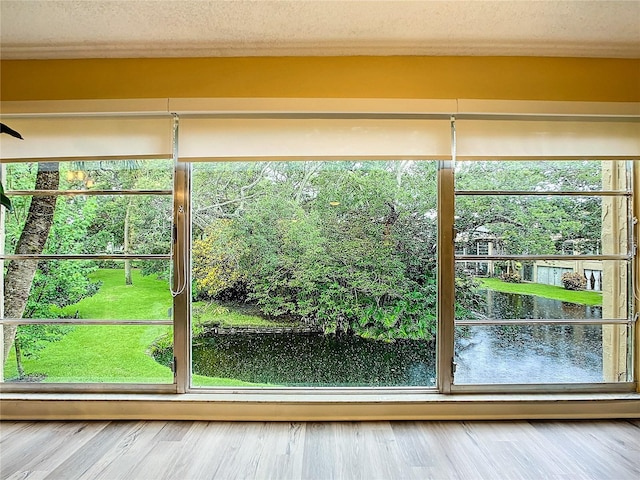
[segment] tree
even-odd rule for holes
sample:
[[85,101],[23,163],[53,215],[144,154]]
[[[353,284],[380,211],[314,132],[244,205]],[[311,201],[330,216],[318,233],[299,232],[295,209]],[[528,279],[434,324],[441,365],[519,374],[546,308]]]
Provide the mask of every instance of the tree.
[[192,256],[198,260],[194,262],[192,269],[193,279],[198,289],[198,294],[213,298],[226,290],[232,289],[239,283],[245,281],[245,272],[241,269],[240,262],[242,258],[246,253],[246,247],[242,239],[238,237],[233,224],[233,220],[227,219],[218,219],[209,225],[204,232],[204,238],[194,240],[192,250]]
[[[52,226],[57,196],[34,196],[31,202],[25,224],[16,246],[15,254],[41,254]],[[38,263],[35,259],[11,261],[7,268],[4,281],[4,297],[5,318],[22,318]],[[38,164],[35,185],[35,190],[57,190],[59,183],[58,163],[43,162]],[[3,363],[5,362],[16,335],[16,325],[4,325],[4,356]]]
[[[146,161],[85,162],[81,165],[93,180],[97,189],[114,190],[114,196],[101,196],[91,223],[88,228],[88,235],[85,241],[85,253],[165,254],[170,252],[171,239],[172,209],[170,196],[144,195],[118,196],[118,190],[141,189],[172,189],[172,173],[168,162],[163,160]],[[141,267],[144,274],[154,274],[168,277],[169,268],[166,262],[124,260],[125,284],[132,284],[131,272],[134,267]],[[104,267],[113,267],[116,262],[109,261],[99,263]]]
[[[436,233],[435,212],[435,164],[431,162],[301,162],[223,166],[194,172],[194,211],[208,213],[200,216],[201,239],[194,241],[194,272],[199,290],[214,286],[208,293],[219,295],[233,283],[242,283],[242,288],[232,289],[239,295],[236,300],[254,302],[266,316],[299,319],[328,333],[343,332],[376,338],[433,338],[436,321],[435,250]],[[215,195],[199,185],[223,185],[222,191]]]
[[[456,228],[461,236],[471,241],[481,235],[493,241],[500,253],[515,255],[522,254],[555,254],[563,252],[563,246],[568,242],[574,243],[585,251],[598,250],[601,233],[601,199],[592,197],[560,196],[476,195],[472,196],[457,196],[456,201]],[[456,169],[456,187],[460,190],[475,190],[494,191],[498,190],[543,192],[582,191],[588,192],[601,189],[601,177],[599,163],[583,161],[561,162],[549,161],[544,163],[524,162],[461,162]]]
[[[30,285],[26,304],[21,315],[22,318],[58,318],[62,316],[62,308],[96,292],[100,286],[90,281],[88,275],[97,268],[89,261],[46,260],[37,262],[37,267]],[[93,222],[97,206],[97,197],[70,196],[57,198],[47,238],[40,252],[46,254],[84,253],[88,227]],[[32,355],[47,342],[59,339],[69,328],[56,325],[21,325],[17,327],[14,342],[19,371],[22,375],[21,354]],[[18,251],[17,246],[29,224],[29,215],[33,206],[28,197],[16,197],[13,211],[5,223],[7,248],[11,251]],[[34,164],[16,164],[11,166],[11,182],[14,188],[27,190],[33,187],[38,175],[39,166]],[[57,189],[59,185],[48,184]]]

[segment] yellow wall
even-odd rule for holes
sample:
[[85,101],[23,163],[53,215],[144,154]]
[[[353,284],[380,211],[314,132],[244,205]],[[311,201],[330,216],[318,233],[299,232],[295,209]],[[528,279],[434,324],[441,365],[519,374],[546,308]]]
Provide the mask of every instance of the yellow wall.
[[640,59],[602,59],[523,57],[405,57],[266,57],[232,58],[30,60],[2,61],[0,67],[0,98],[4,101],[87,99],[191,97],[408,98],[464,98],[487,99],[628,102],[640,102]]

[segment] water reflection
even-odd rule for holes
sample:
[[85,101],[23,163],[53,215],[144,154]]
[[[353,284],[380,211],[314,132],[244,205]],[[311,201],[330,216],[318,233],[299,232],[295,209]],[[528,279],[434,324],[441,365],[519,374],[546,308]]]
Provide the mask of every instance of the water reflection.
[[[576,325],[554,324],[550,325],[510,325],[457,327],[456,336],[456,356],[457,370],[455,376],[455,384],[520,383],[565,383],[602,382],[602,325]],[[496,319],[602,319],[602,307],[580,305],[532,296],[488,291],[487,296],[487,317]]]
[[[231,378],[260,384],[294,386],[435,386],[435,344],[430,341],[374,341],[352,336],[327,336],[316,333],[230,333],[198,338],[193,347],[193,372],[197,374],[213,377]],[[491,318],[523,320],[523,325],[485,325],[458,327],[456,331],[456,384],[526,383],[581,383],[602,382],[602,325],[526,325],[526,319],[602,319],[602,309],[536,297],[488,291],[489,304],[486,313]]]
[[215,377],[232,378],[249,382],[273,385],[300,386],[435,386],[435,349],[432,341],[416,341],[402,340],[391,342],[369,340],[355,336],[343,335],[339,336],[314,333],[281,332],[277,333],[247,333],[220,334],[198,339],[193,348],[193,372],[197,374]]
[[494,319],[596,319],[602,318],[602,307],[583,305],[529,295],[513,294],[486,290],[486,317]]

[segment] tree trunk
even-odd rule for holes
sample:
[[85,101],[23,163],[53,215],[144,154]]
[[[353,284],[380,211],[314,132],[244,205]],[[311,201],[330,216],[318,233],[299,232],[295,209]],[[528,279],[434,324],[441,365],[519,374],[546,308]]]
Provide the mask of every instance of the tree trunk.
[[20,346],[20,342],[17,337],[14,341],[14,345],[16,354],[16,362],[17,370],[19,378],[23,378],[25,375],[23,366],[22,361],[22,355]]
[[[24,227],[16,247],[16,254],[41,254],[47,240],[53,220],[57,196],[33,196]],[[4,305],[6,318],[22,318],[39,260],[29,260],[10,261],[7,269],[4,281]],[[36,190],[57,190],[59,183],[58,163],[39,163],[38,168],[35,187]],[[17,325],[4,325],[4,356],[3,363],[5,363],[15,338]]]
[[[129,242],[130,232],[130,211],[132,207],[132,201],[130,200],[127,206],[124,222],[124,230],[123,251],[124,255],[129,254],[130,248]],[[125,285],[132,285],[132,268],[130,260],[124,260],[125,278]]]

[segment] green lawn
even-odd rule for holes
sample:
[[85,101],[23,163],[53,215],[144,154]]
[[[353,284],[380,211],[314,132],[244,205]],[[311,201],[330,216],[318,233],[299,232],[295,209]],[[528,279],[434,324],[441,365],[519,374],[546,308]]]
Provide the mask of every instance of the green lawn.
[[532,283],[512,283],[504,282],[495,278],[481,278],[480,281],[483,286],[489,289],[502,292],[532,295],[573,303],[587,305],[602,305],[602,295],[600,292],[588,291],[575,291],[567,290],[562,287]]
[[255,311],[248,310],[244,311],[208,302],[200,301],[192,303],[192,321],[195,326],[204,323],[209,323],[216,324],[222,327],[289,327],[294,326],[292,323],[271,321],[257,315]]
[[[170,326],[154,325],[84,325],[76,327],[59,341],[50,343],[37,353],[37,357],[22,358],[26,376],[44,377],[44,382],[156,383],[173,383],[173,375],[170,369],[156,362],[149,354],[149,348],[156,339],[170,332]],[[123,270],[111,269],[101,269],[91,275],[92,280],[103,282],[98,293],[64,309],[66,314],[73,315],[77,312],[81,319],[102,319],[169,320],[172,300],[167,283],[152,276],[142,276],[138,270],[133,270],[133,285],[125,286]],[[227,310],[213,307],[205,310],[208,317],[216,318],[226,325],[235,324],[261,325],[259,317],[235,314]],[[193,375],[193,384],[200,386],[223,386],[254,385],[234,379],[218,378]],[[12,348],[3,374],[7,380],[17,377],[15,354]]]
[[[46,375],[44,382],[94,382],[173,383],[173,375],[170,369],[157,363],[148,353],[149,347],[155,339],[169,331],[171,327],[154,325],[78,325],[59,341],[50,343],[33,358],[25,357],[23,362],[26,375]],[[81,318],[102,319],[169,319],[167,312],[173,303],[166,282],[158,280],[153,276],[142,276],[137,270],[133,271],[133,285],[125,286],[123,270],[102,269],[92,274],[91,279],[103,282],[97,294],[65,308],[65,313],[72,315],[77,311]],[[5,369],[5,379],[16,377],[15,354],[12,350]]]

